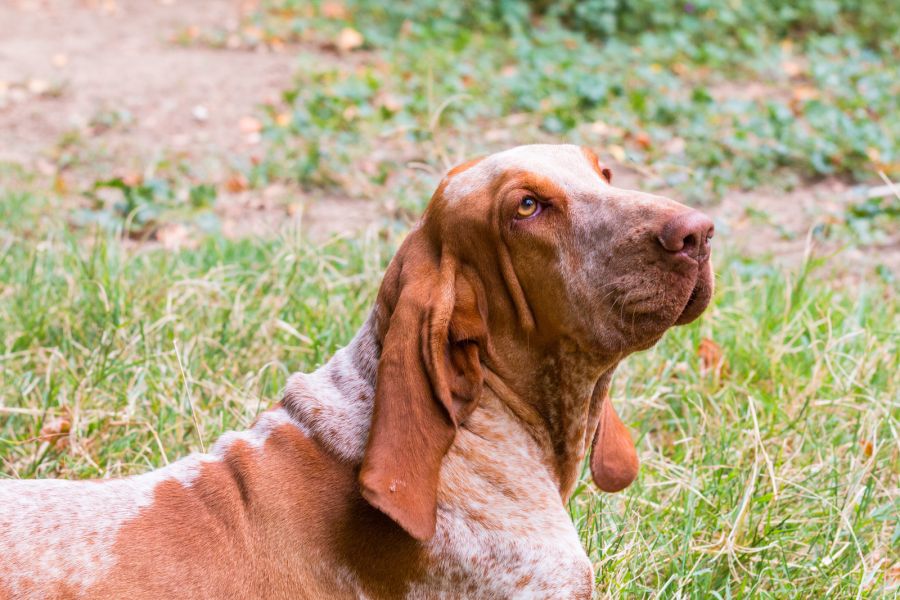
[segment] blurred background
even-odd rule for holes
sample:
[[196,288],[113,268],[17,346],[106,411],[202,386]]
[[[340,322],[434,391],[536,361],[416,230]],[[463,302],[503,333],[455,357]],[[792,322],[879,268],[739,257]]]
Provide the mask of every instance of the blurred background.
[[899,585],[900,387],[898,284],[900,256],[900,90],[900,9],[889,0],[696,0],[393,2],[370,0],[3,0],[0,4],[0,470],[4,476],[108,477],[140,472],[207,445],[226,429],[243,427],[277,397],[288,373],[315,367],[349,339],[369,309],[385,265],[447,168],[473,156],[523,143],[564,141],[588,145],[613,169],[615,184],[663,193],[709,212],[716,220],[717,299],[700,323],[672,332],[657,348],[627,361],[613,382],[621,414],[634,431],[643,465],[640,480],[622,496],[601,496],[585,482],[569,507],[595,564],[599,596],[728,597],[888,597]]

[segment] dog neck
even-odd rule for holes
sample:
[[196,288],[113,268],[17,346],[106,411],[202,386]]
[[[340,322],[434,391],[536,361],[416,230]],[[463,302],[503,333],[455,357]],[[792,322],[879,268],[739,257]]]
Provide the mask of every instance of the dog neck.
[[375,383],[381,344],[377,337],[373,312],[347,346],[337,351],[330,360],[312,373],[296,373],[288,379],[282,404],[291,416],[307,434],[338,457],[354,465],[361,463],[370,426],[375,393]]
[[513,377],[502,375],[509,370],[501,368],[485,371],[485,386],[503,402],[522,424],[543,452],[545,462],[552,468],[563,500],[568,500],[577,482],[583,461],[592,442],[599,420],[601,403],[606,394],[618,360],[603,361],[590,358],[583,352],[562,342],[553,351],[543,352],[543,359],[530,372]]
[[[505,404],[540,447],[558,482],[561,496],[566,500],[574,488],[599,419],[599,405],[606,393],[615,364],[597,367],[595,360],[589,365],[580,351],[562,344],[557,350],[546,357],[541,367],[528,376],[508,377],[485,367],[485,394],[492,394]],[[347,346],[337,351],[330,360],[312,373],[296,373],[289,378],[282,403],[289,414],[307,434],[339,458],[355,466],[362,462],[371,421],[380,348],[374,311]]]

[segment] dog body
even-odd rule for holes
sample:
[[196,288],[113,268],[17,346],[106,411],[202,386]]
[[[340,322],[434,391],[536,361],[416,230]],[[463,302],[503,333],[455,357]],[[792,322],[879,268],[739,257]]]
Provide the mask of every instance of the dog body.
[[294,375],[281,405],[262,414],[250,430],[224,435],[208,454],[196,454],[147,474],[111,481],[9,481],[0,485],[0,577],[7,598],[128,598],[136,600],[168,598],[505,598],[591,598],[592,569],[538,446],[498,399],[486,397],[458,434],[442,465],[436,534],[425,545],[417,542],[360,496],[356,479],[374,396],[374,382],[355,371],[351,357],[374,347],[369,326],[316,373]]
[[351,343],[315,372],[291,376],[281,402],[246,431],[224,435],[211,450],[143,475],[112,481],[8,481],[0,483],[0,598],[154,598],[591,598],[593,569],[565,508],[590,447],[592,476],[601,490],[619,491],[637,475],[637,454],[607,395],[611,374],[624,355],[654,344],[668,327],[696,319],[713,293],[708,256],[712,225],[675,201],[611,187],[609,173],[590,152],[573,146],[526,146],[457,167],[441,183],[420,226],[410,234],[387,271],[372,314]]

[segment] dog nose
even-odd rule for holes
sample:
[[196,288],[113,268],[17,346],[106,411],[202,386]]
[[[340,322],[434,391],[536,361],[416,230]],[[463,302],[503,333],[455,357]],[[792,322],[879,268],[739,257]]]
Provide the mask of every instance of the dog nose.
[[690,210],[675,217],[665,224],[658,236],[658,241],[666,251],[675,254],[684,254],[700,262],[707,260],[710,254],[710,240],[714,233],[714,225],[712,220],[700,211]]

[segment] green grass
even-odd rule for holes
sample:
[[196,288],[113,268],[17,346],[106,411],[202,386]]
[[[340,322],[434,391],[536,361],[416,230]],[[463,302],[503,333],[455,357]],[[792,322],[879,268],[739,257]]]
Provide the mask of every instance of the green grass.
[[[313,249],[298,236],[269,242],[232,242],[210,236],[197,250],[172,254],[160,250],[128,249],[116,238],[103,233],[81,238],[56,229],[45,238],[5,245],[0,256],[2,356],[0,451],[5,473],[18,476],[101,476],[126,474],[159,465],[212,442],[225,429],[247,426],[259,410],[272,402],[290,372],[319,365],[341,343],[347,340],[366,313],[386,256],[378,243],[338,243]],[[76,430],[70,452],[55,456],[35,442],[45,421],[63,414]],[[200,425],[199,432],[190,419],[192,409]]]
[[[449,162],[492,149],[530,141],[574,141],[639,170],[644,188],[662,188],[692,202],[710,202],[736,188],[791,187],[828,176],[862,184],[900,175],[900,14],[885,0],[857,3],[840,0],[717,2],[475,0],[467,10],[433,0],[399,3],[347,0],[345,14],[326,15],[324,2],[267,0],[240,25],[246,45],[302,44],[303,50],[330,44],[346,26],[361,31],[366,44],[348,55],[300,52],[294,81],[286,81],[280,101],[259,108],[264,128],[260,161],[233,162],[254,188],[286,182],[354,197],[371,197],[398,218],[365,239],[314,245],[294,230],[273,239],[231,240],[195,231],[198,248],[173,252],[140,241],[171,220],[216,225],[210,208],[217,190],[190,165],[164,162],[149,181],[102,180],[79,202],[82,211],[28,170],[0,164],[0,468],[5,477],[110,477],[142,472],[208,446],[225,430],[244,427],[274,401],[290,372],[313,369],[349,338],[368,313],[387,260]],[[642,464],[639,480],[622,495],[596,493],[586,474],[570,509],[596,568],[598,589],[603,597],[827,598],[896,597],[900,586],[900,318],[897,276],[887,262],[843,281],[828,279],[841,257],[811,259],[790,271],[727,251],[717,255],[718,291],[713,306],[698,323],[671,331],[658,346],[625,362],[612,385],[619,412],[635,433]],[[866,249],[897,228],[898,202],[887,196],[849,204],[844,218],[812,233]],[[705,369],[697,348],[715,342],[725,358],[721,369]],[[64,445],[47,438],[64,420],[70,429]],[[98,198],[101,187],[121,193],[118,205]],[[227,37],[213,32],[199,41],[218,44]],[[757,227],[779,217],[759,213]]]
[[[655,593],[667,597],[834,597],[879,596],[898,582],[885,580],[886,571],[898,560],[898,424],[900,392],[900,317],[893,294],[876,285],[839,293],[815,280],[816,272],[784,273],[733,260],[720,264],[720,289],[714,305],[698,325],[669,333],[662,343],[645,355],[631,359],[617,378],[614,392],[638,435],[643,465],[640,479],[624,498],[603,497],[587,490],[572,503],[586,543],[594,548],[600,565],[597,581],[614,596]],[[712,338],[723,348],[726,365],[723,375],[703,374],[696,351],[702,337]]]
[[[610,497],[596,492],[585,480],[570,506],[596,567],[598,588],[612,597],[656,594],[666,597],[881,597],[897,592],[898,424],[900,315],[894,290],[879,282],[843,289],[818,280],[814,264],[792,273],[734,257],[719,258],[719,294],[700,323],[670,332],[657,348],[629,359],[615,378],[614,395],[625,420],[635,431],[643,464],[639,481],[624,494]],[[23,194],[1,198],[7,228],[0,246],[0,399],[0,455],[4,475],[23,477],[109,477],[141,472],[210,445],[223,430],[245,427],[259,411],[275,401],[288,373],[313,368],[349,339],[369,309],[394,242],[376,239],[311,246],[297,234],[272,240],[236,241],[207,237],[196,250],[175,252],[125,244],[105,232],[70,234],[53,218],[53,201]],[[703,373],[696,350],[703,337],[720,344],[726,364],[719,373]],[[71,422],[68,446],[58,449],[41,440],[41,427],[59,416]]]
[[[789,10],[781,3],[700,3],[687,13],[683,3],[674,3],[606,2],[567,3],[568,10],[534,10],[538,2],[480,2],[466,11],[430,1],[399,6],[362,0],[349,1],[346,14],[331,17],[303,2],[271,0],[247,20],[256,42],[285,39],[328,46],[347,26],[360,30],[367,44],[351,69],[342,61],[302,55],[294,84],[285,90],[281,101],[266,107],[269,159],[247,170],[253,183],[289,178],[308,186],[332,186],[364,195],[378,189],[403,160],[429,158],[435,143],[466,153],[483,149],[486,131],[501,146],[532,140],[563,139],[595,146],[606,156],[648,171],[647,185],[674,188],[696,201],[711,202],[733,188],[751,188],[764,184],[790,187],[806,180],[832,175],[858,181],[874,180],[879,169],[894,177],[900,174],[900,45],[900,26],[891,7],[872,1],[863,6],[811,0]],[[603,28],[603,15],[616,17]]]

